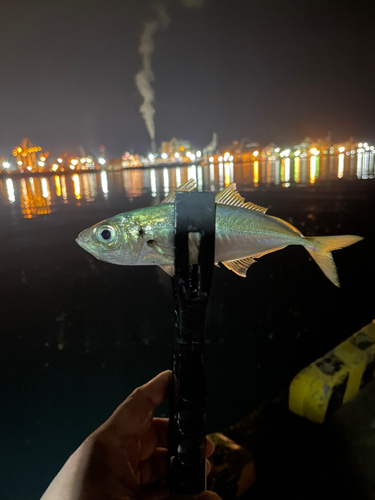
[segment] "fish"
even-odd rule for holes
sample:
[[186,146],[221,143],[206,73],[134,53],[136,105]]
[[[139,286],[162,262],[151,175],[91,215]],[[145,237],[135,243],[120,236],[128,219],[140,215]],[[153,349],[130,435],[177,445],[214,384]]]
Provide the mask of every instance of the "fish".
[[[277,217],[266,214],[267,209],[246,201],[239,193],[234,182],[215,195],[216,212],[215,227],[215,265],[220,263],[240,277],[246,277],[249,267],[264,255],[280,250],[290,245],[300,245],[306,249],[328,279],[336,286],[340,286],[336,267],[331,252],[351,245],[362,240],[362,236],[350,235],[320,236],[306,237],[290,223]],[[75,242],[100,261],[123,266],[156,265],[172,276],[174,275],[174,208],[175,192],[195,190],[195,181],[190,179],[168,195],[160,204],[116,215],[96,224],[80,233]],[[189,249],[191,264],[198,257],[199,241],[194,233],[190,233]]]

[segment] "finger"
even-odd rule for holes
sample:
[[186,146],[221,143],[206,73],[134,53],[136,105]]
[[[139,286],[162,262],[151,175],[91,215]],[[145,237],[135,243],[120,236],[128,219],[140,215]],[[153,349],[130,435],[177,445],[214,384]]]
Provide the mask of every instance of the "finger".
[[154,410],[163,400],[167,398],[168,386],[171,373],[169,370],[161,373],[147,383],[142,386],[137,388],[115,411],[106,424],[114,429],[119,436],[132,435],[142,435],[149,427],[153,418]]
[[[157,435],[157,447],[161,447],[168,448],[168,440],[169,418],[159,418],[155,417],[153,420],[151,430],[155,431]],[[215,449],[215,445],[211,439],[206,435],[206,457],[210,457],[214,453]]]
[[162,499],[167,500],[222,500],[218,494],[211,491],[205,491],[195,495],[178,495],[168,496],[168,489],[164,486],[149,486],[143,490],[144,494],[144,500],[158,500]]
[[163,448],[157,448],[152,456],[146,460],[139,463],[140,479],[140,483],[142,486],[148,484],[153,481],[158,479],[167,477],[168,461],[168,453],[167,449]]
[[210,457],[214,452],[215,450],[215,445],[211,439],[207,436],[206,437],[206,457]]

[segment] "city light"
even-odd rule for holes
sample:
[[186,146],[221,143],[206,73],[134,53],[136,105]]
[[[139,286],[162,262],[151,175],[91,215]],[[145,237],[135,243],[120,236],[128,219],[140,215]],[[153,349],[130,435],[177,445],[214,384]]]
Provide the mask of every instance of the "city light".
[[259,155],[259,150],[258,152],[257,150],[253,152],[253,156],[256,157]]
[[58,163],[62,163],[63,161],[63,159],[62,158],[58,158],[57,161]]
[[294,152],[294,156],[297,157],[301,154],[301,151],[299,150],[297,150]]
[[41,167],[44,167],[45,163],[42,161],[38,161],[38,165]]
[[223,157],[221,156],[219,156],[218,159],[219,162],[222,162],[223,161]]
[[[148,156],[149,160],[153,162],[154,160],[154,155],[150,153]],[[99,163],[103,165],[105,162],[105,160],[103,164],[101,160],[103,160],[101,157],[99,160]]]
[[202,154],[201,151],[197,151],[196,153],[196,157],[199,158],[200,158]]
[[214,162],[214,157],[211,156],[209,159],[209,162],[212,163]]
[[166,153],[162,153],[161,156],[163,160],[164,158],[164,160],[168,158],[168,154]]
[[7,169],[11,166],[9,162],[5,161],[3,162],[3,166],[6,170]]
[[342,153],[345,151],[345,147],[341,146],[338,148],[338,150],[341,154]]
[[21,160],[16,163],[20,166],[24,165],[23,164],[23,163]]
[[72,159],[71,162],[72,165],[76,166],[78,164],[78,160],[76,159]]
[[177,151],[174,155],[174,156],[176,159],[180,157],[180,155]]

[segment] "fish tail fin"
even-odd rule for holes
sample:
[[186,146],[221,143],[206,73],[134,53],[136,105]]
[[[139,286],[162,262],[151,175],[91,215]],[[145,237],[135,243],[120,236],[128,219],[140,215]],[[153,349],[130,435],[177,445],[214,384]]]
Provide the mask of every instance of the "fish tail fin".
[[309,243],[306,247],[312,258],[313,258],[325,275],[335,286],[340,287],[337,271],[331,252],[351,245],[363,239],[362,237],[353,235],[341,235],[339,236],[330,236],[312,237],[308,238]]

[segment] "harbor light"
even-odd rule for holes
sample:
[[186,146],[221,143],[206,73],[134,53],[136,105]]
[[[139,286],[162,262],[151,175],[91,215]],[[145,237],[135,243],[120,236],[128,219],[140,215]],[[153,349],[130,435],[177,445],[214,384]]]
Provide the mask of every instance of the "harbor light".
[[44,167],[45,163],[42,161],[38,161],[38,165],[41,167]]
[[106,162],[107,161],[103,158],[99,158],[99,160],[98,161],[100,165],[104,165]]
[[338,148],[338,150],[341,154],[342,153],[345,151],[345,147],[341,146]]
[[202,154],[201,151],[197,151],[196,153],[196,157],[199,158],[200,158]]
[[310,149],[310,153],[315,156],[318,156],[320,152],[316,147],[314,147]]
[[76,166],[78,164],[78,160],[76,159],[72,159],[71,162],[72,165]]
[[195,154],[191,154],[190,156],[190,160],[193,161],[195,160]]
[[222,162],[223,161],[223,157],[221,156],[219,156],[218,159],[219,162]]
[[280,154],[281,157],[288,157],[290,153],[290,149],[289,149],[282,151]]
[[190,158],[192,154],[191,153],[189,150],[187,153],[186,151],[186,155],[189,159]]
[[297,150],[294,152],[294,156],[297,157],[301,154],[301,151],[299,150]]
[[212,163],[214,162],[214,158],[212,155],[209,159],[209,162]]
[[[154,155],[150,153],[148,156],[149,160],[153,162],[154,160]],[[103,164],[105,164],[100,161],[104,159],[100,158],[99,161],[99,163],[103,165]]]
[[24,165],[23,164],[23,163],[21,160],[16,163],[20,166]]
[[58,158],[57,161],[58,163],[62,163],[63,161],[63,159],[62,158]]
[[168,154],[166,153],[162,153],[161,156],[163,160],[164,158],[164,160],[168,158]]
[[52,170],[55,171],[58,169],[58,163],[57,165],[56,163],[52,165]]
[[3,166],[6,170],[7,169],[10,167],[10,163],[6,161],[3,162]]
[[256,157],[259,155],[259,150],[258,152],[257,150],[253,152],[253,156]]
[[40,159],[42,162],[45,162],[46,159],[45,156],[41,156]]
[[234,158],[232,154],[230,157],[229,155],[229,161],[232,162]]
[[177,151],[174,155],[174,156],[176,159],[180,157],[180,155]]

